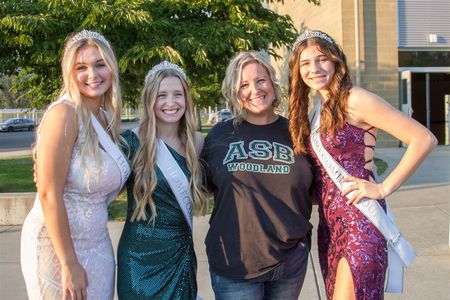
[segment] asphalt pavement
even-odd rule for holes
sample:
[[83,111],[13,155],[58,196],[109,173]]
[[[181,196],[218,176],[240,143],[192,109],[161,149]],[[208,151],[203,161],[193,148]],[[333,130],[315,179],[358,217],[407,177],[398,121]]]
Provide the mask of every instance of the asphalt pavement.
[[[438,146],[411,178],[397,191],[388,198],[394,217],[399,228],[415,249],[417,256],[411,267],[405,270],[405,284],[403,294],[399,295],[386,294],[385,299],[390,300],[450,300],[450,237],[449,233],[450,217],[450,146]],[[0,299],[11,300],[26,299],[23,279],[20,271],[19,248],[21,226],[0,226]],[[207,259],[205,253],[204,240],[208,227],[209,216],[194,217],[194,240],[198,261],[198,276],[199,294],[204,300],[214,299],[210,284]],[[318,264],[315,229],[314,229],[312,250],[305,282],[299,299],[325,300],[323,285]],[[392,170],[398,162],[405,149],[401,148],[381,148],[376,150],[375,156],[382,159],[390,166],[382,178]],[[123,226],[123,222],[108,222],[114,246],[116,247]],[[311,221],[316,228],[317,222],[317,206],[315,205]]]

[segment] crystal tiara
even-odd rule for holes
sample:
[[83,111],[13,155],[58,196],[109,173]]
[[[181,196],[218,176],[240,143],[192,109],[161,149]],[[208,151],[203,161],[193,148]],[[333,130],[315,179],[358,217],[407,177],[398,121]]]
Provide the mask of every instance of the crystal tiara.
[[110,44],[109,43],[103,35],[97,32],[87,30],[83,29],[83,30],[77,33],[72,37],[70,39],[67,43],[67,48],[69,48],[76,42],[81,40],[90,38],[99,40],[105,44],[110,48],[111,48]]
[[186,80],[186,75],[184,71],[181,67],[176,64],[169,62],[166,60],[165,60],[160,63],[154,66],[148,73],[145,78],[145,82],[147,82],[148,81],[150,77],[154,76],[158,71],[168,69],[172,69],[177,71],[180,73],[184,80]]
[[307,29],[306,29],[299,35],[294,44],[294,48],[303,41],[309,38],[314,37],[321,38],[332,44],[334,44],[335,43],[333,39],[328,35],[327,34],[320,31],[311,31]]

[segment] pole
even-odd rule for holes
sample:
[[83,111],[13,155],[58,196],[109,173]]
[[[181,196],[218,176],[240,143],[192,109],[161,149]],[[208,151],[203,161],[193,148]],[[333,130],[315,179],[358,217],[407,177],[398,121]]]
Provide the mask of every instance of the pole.
[[354,0],[354,15],[355,25],[354,23],[355,29],[355,68],[356,86],[360,87],[360,50],[359,43],[360,45],[359,36],[359,0]]

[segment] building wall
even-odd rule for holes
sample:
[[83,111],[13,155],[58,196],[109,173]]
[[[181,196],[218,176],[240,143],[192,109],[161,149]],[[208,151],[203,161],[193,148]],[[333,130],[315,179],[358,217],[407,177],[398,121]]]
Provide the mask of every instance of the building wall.
[[[361,48],[361,86],[379,95],[388,101],[396,108],[400,108],[399,99],[398,62],[398,52],[397,5],[395,0],[378,0],[376,1],[360,1],[360,7],[362,2],[364,2],[362,9],[362,19],[360,16],[360,23],[365,25],[361,30],[362,39]],[[378,144],[384,146],[399,146],[398,141],[385,133],[378,134]]]
[[[268,4],[269,8],[282,15],[290,15],[293,21],[295,26],[300,33],[304,28],[315,29],[320,29],[330,34],[338,43],[342,43],[341,12],[341,6],[340,1],[334,0],[326,1],[321,5],[319,9],[314,5],[304,0],[288,0],[283,3]],[[288,61],[290,53],[289,49],[283,48],[278,53],[284,58],[281,60],[272,62],[279,75],[281,83],[287,88],[288,82]]]
[[[391,103],[394,107],[399,108],[398,72],[397,9],[397,0],[387,0],[367,1],[359,0],[359,14],[360,70],[361,86],[379,95]],[[355,32],[354,1],[346,0],[322,0],[321,6],[316,6],[304,0],[285,0],[284,5],[280,3],[270,4],[269,8],[283,15],[289,14],[294,22],[296,28],[300,32],[305,28],[321,30],[331,35],[343,48],[346,54],[354,83],[356,83],[355,78]],[[279,73],[281,83],[285,86],[287,92],[289,50],[280,48],[279,54],[283,56],[283,60],[272,62]],[[384,132],[379,132],[377,145],[383,147],[399,146],[399,141]]]
[[[399,48],[433,49],[446,48],[450,47],[450,0],[435,0],[431,1],[415,0],[398,0]],[[436,38],[435,42],[430,40],[429,34],[434,34]]]

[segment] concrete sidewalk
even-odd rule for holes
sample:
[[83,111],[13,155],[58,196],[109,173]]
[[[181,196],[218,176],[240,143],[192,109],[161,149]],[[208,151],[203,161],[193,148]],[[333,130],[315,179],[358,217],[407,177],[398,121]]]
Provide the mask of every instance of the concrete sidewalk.
[[[441,146],[436,148],[420,168],[416,172],[399,190],[389,197],[390,203],[397,225],[413,246],[417,253],[417,258],[411,267],[405,271],[405,286],[403,295],[395,295],[387,294],[385,300],[399,300],[446,299],[450,300],[450,248],[449,244],[450,196],[450,146]],[[0,226],[0,298],[5,300],[26,299],[24,284],[20,270],[19,252],[20,248],[20,226]],[[210,284],[207,261],[204,245],[204,238],[208,229],[208,222],[209,216],[194,218],[194,239],[198,262],[198,273],[199,295],[206,300],[214,299]],[[326,299],[324,294],[323,283],[317,258],[316,237],[314,228],[313,246],[306,279],[299,299]],[[376,157],[381,158],[389,164],[388,175],[406,149],[400,148],[383,148],[376,150]],[[123,222],[109,222],[109,226],[113,244],[117,245]],[[317,226],[317,207],[315,205],[311,222]]]

